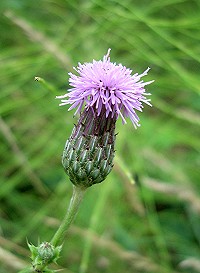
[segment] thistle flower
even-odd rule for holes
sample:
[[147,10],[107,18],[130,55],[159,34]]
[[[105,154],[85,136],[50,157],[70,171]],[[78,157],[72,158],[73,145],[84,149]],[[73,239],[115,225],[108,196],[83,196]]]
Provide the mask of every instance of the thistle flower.
[[84,105],[87,110],[92,106],[98,117],[102,112],[106,112],[106,119],[110,113],[111,117],[115,115],[122,118],[124,124],[126,122],[125,117],[129,117],[135,127],[139,126],[139,118],[134,110],[142,111],[143,106],[142,103],[145,103],[151,106],[150,100],[145,97],[151,94],[145,92],[145,86],[153,82],[153,81],[144,82],[139,80],[147,74],[150,68],[148,68],[141,74],[136,73],[131,75],[132,71],[121,64],[118,64],[110,62],[110,48],[103,58],[103,61],[94,61],[91,63],[78,64],[78,67],[73,69],[80,75],[78,76],[69,72],[70,77],[69,82],[73,88],[69,89],[69,92],[62,96],[58,96],[62,102],[60,105],[73,104],[69,109],[70,110],[77,107],[75,114],[80,113]]
[[140,79],[147,74],[150,68],[148,68],[141,74],[136,73],[131,75],[132,71],[121,64],[118,64],[110,62],[110,48],[102,61],[94,61],[91,63],[78,64],[78,67],[73,69],[80,75],[69,73],[70,77],[69,82],[72,87],[65,95],[56,97],[62,99],[60,105],[72,104],[69,110],[77,107],[75,114],[80,114],[79,120],[65,146],[63,154],[62,161],[65,170],[74,185],[84,187],[88,187],[94,184],[102,182],[111,170],[113,165],[115,137],[115,125],[116,121],[120,116],[124,124],[126,121],[126,116],[130,118],[135,128],[139,126],[139,118],[134,110],[142,111],[143,103],[150,105],[150,100],[145,97],[151,94],[145,92],[145,86],[154,81],[144,82]]

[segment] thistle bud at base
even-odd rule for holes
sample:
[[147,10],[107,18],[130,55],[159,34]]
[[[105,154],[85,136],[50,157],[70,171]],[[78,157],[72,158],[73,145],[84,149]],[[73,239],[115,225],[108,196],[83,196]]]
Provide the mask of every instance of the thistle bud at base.
[[53,271],[48,269],[47,266],[52,263],[57,263],[58,258],[59,259],[62,246],[58,246],[56,247],[51,244],[52,243],[47,242],[43,242],[38,246],[37,247],[32,244],[29,244],[28,242],[28,246],[31,252],[32,266],[33,272],[55,272]]
[[115,139],[115,128],[116,118],[114,114],[113,118],[110,113],[107,117],[105,111],[102,111],[100,115],[98,115],[94,108],[90,107],[81,114],[78,122],[75,126],[70,137],[67,141],[63,152],[62,161],[63,166],[72,183],[77,186],[86,188],[91,186],[94,184],[101,183],[111,171],[113,166],[113,161],[115,150],[114,151]]

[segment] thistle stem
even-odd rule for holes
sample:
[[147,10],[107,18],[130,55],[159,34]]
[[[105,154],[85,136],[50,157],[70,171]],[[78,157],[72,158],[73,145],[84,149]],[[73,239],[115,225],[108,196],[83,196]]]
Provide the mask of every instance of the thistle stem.
[[79,206],[83,198],[86,188],[81,187],[73,186],[73,193],[71,198],[70,203],[65,216],[61,224],[51,241],[51,244],[55,246],[57,246],[64,238],[66,232],[70,225],[74,219],[76,215],[79,208]]

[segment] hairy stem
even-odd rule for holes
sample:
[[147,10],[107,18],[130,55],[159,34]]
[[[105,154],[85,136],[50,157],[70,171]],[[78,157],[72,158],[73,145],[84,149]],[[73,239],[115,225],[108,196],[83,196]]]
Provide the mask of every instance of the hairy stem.
[[51,241],[52,245],[56,246],[62,241],[63,241],[65,234],[70,225],[74,219],[76,215],[79,208],[79,206],[83,198],[86,188],[79,187],[75,186],[73,186],[73,193],[71,198],[70,203],[65,216],[61,224]]

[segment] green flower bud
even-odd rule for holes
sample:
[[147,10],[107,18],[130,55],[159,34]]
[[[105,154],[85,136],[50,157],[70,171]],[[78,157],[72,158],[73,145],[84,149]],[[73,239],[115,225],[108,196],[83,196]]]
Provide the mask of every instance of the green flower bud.
[[56,263],[60,256],[60,254],[62,246],[60,246],[54,247],[51,243],[47,242],[43,242],[38,246],[37,247],[33,245],[28,243],[29,248],[31,252],[32,266],[33,272],[39,272],[37,273],[48,272],[54,272],[50,270],[48,270],[47,266],[52,263]]
[[72,183],[77,186],[84,187],[89,187],[94,184],[102,182],[106,177],[112,169],[113,165],[115,137],[115,130],[116,116],[111,117],[110,113],[107,118],[105,111],[99,115],[98,115],[92,107],[88,108],[90,109],[85,109],[83,113],[82,113],[78,122],[75,126],[70,137],[67,141],[63,152],[62,161],[63,166]]
[[38,255],[42,260],[44,263],[48,263],[48,261],[51,261],[54,256],[54,245],[53,247],[50,243],[46,242],[43,242],[43,243],[39,245],[38,250]]

